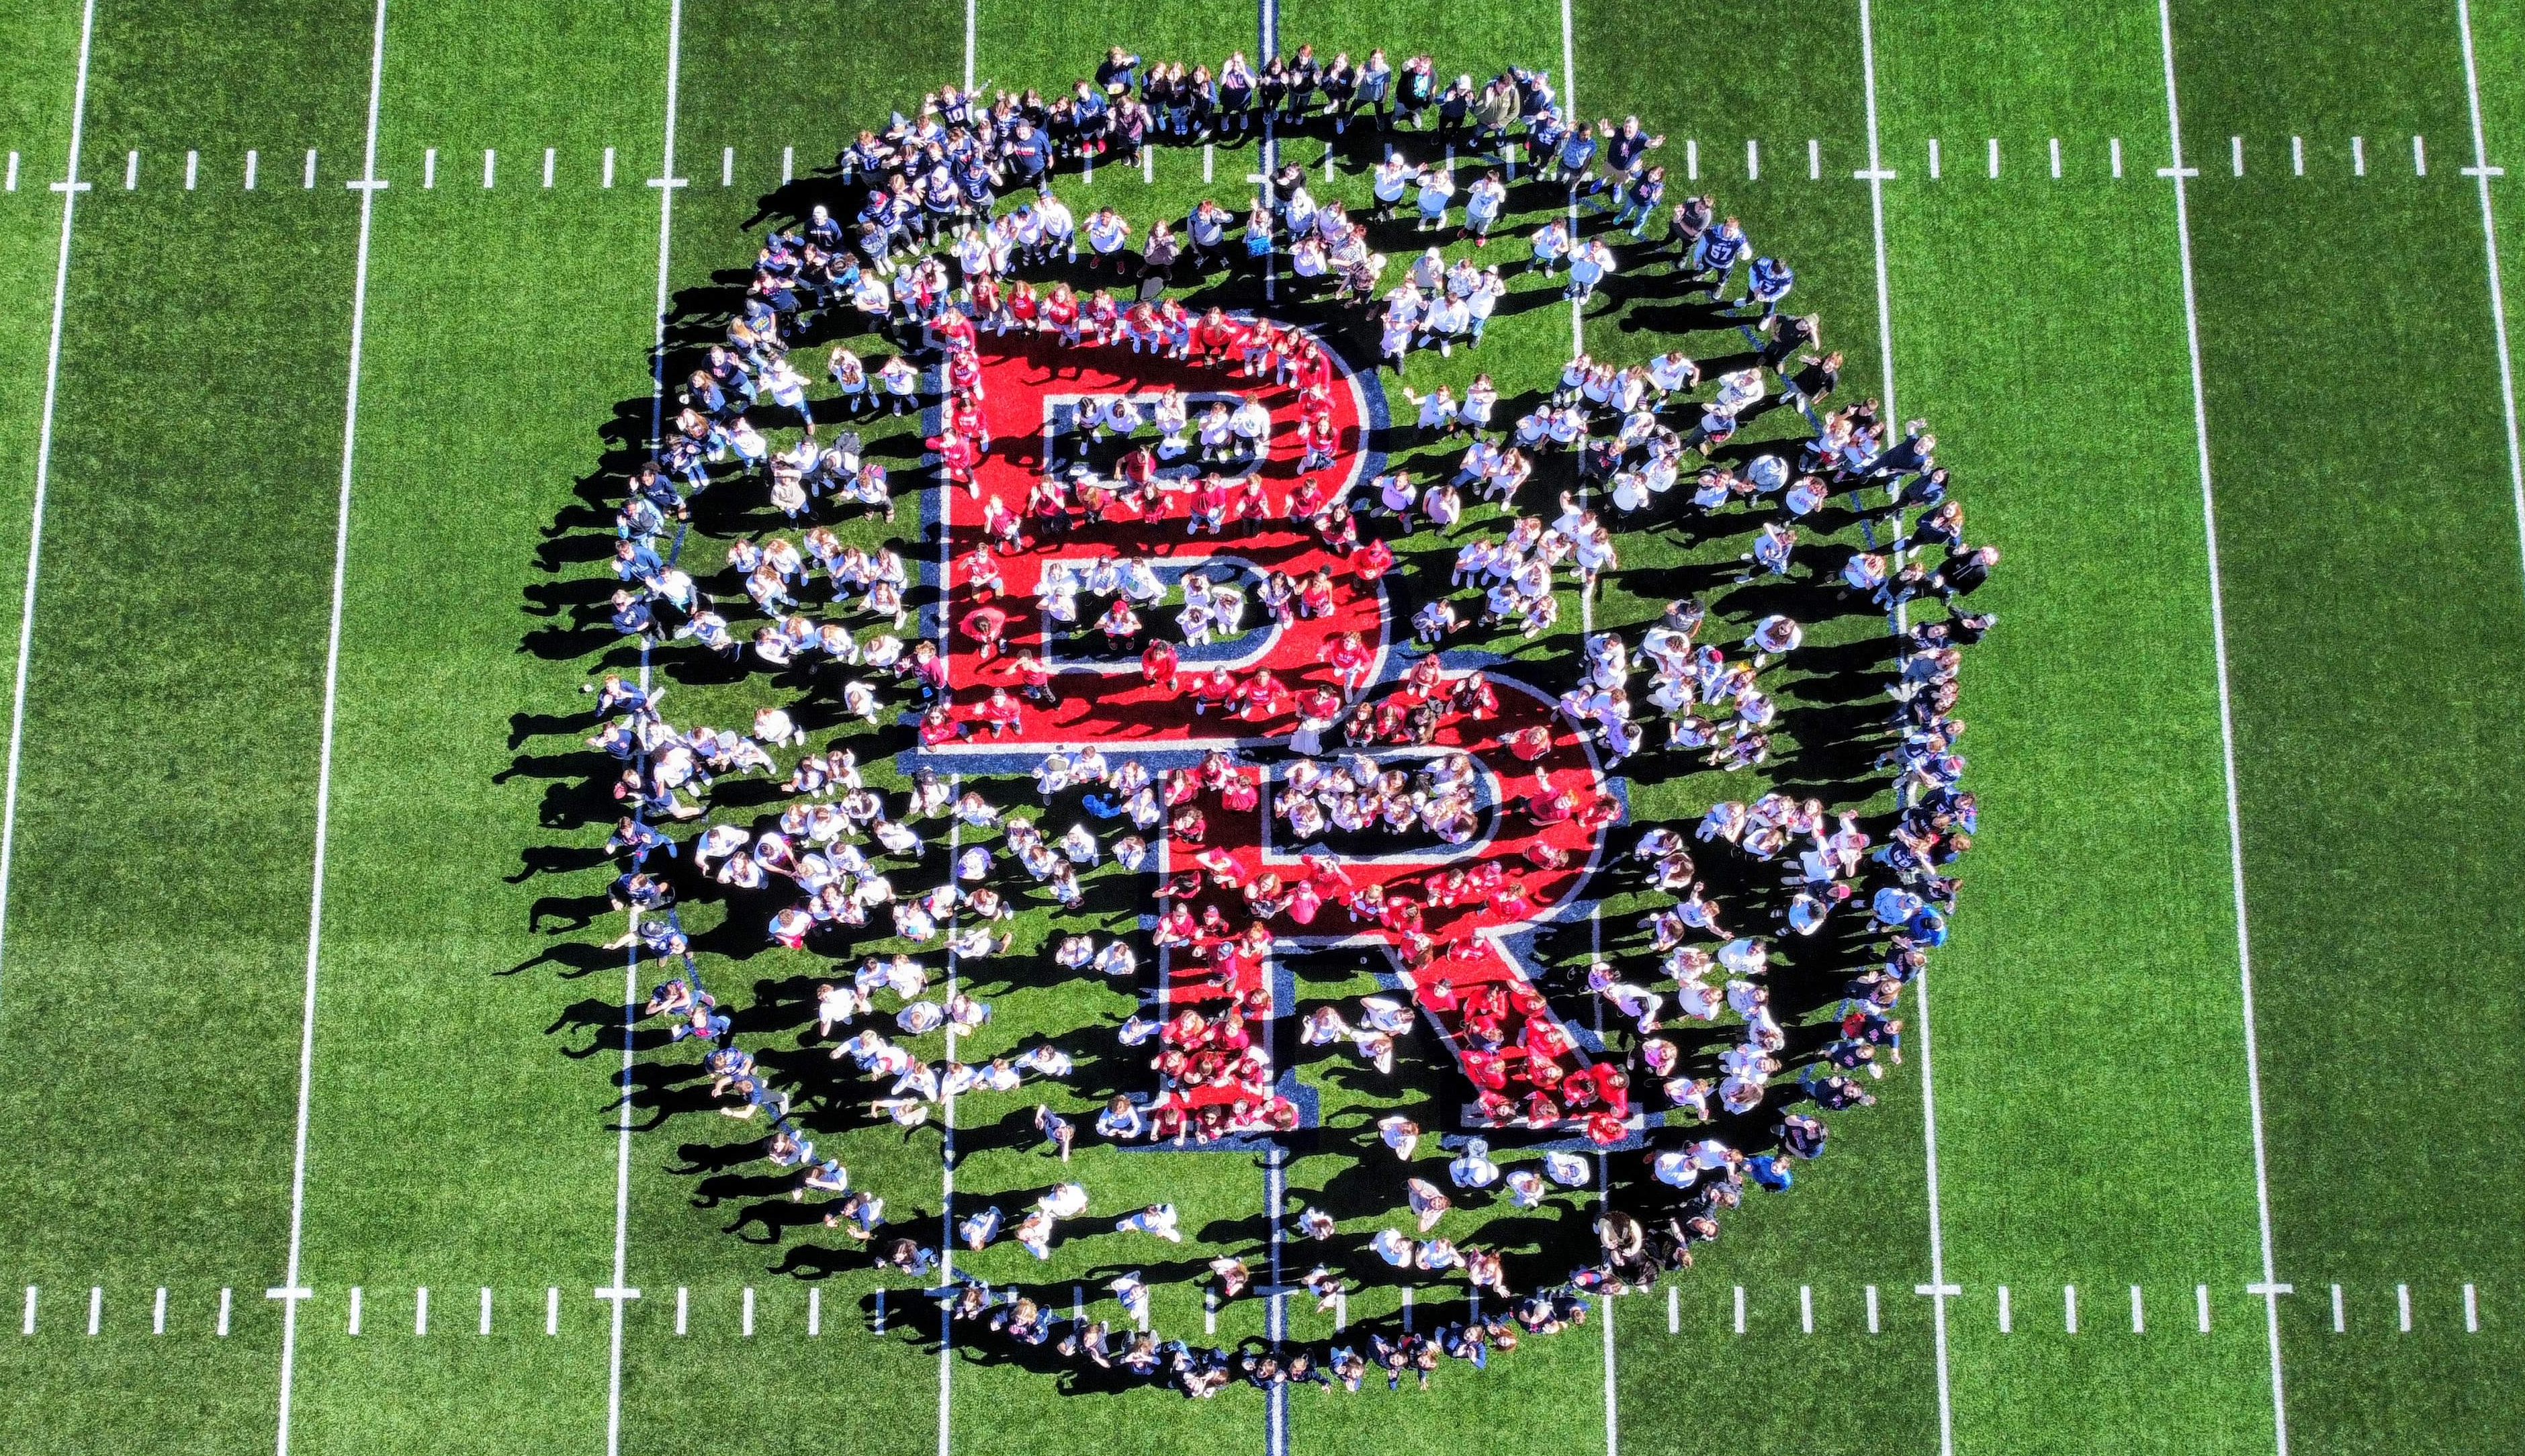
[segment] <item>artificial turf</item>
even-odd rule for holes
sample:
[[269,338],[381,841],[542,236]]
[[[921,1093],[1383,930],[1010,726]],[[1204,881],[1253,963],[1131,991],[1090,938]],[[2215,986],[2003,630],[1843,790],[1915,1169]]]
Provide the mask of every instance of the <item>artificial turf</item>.
[[[0,1016],[44,1053],[1,1102],[0,1267],[45,1288],[44,1321],[1,1358],[0,1444],[25,1450],[264,1449],[272,1445],[323,651],[371,14],[359,7],[101,9],[87,116]],[[1956,938],[1931,980],[1956,1443],[1977,1449],[2273,1449],[2214,657],[2159,56],[2151,9],[1879,5],[1874,10],[1894,348],[1903,413],[1930,413],[1964,485],[1976,531],[2005,548],[1999,631],[1968,668],[1974,785],[1989,811]],[[2175,6],[2293,1444],[2296,1450],[2500,1449],[2515,1363],[2509,915],[2498,887],[2518,606],[2513,521],[2452,16],[2302,5]],[[593,1448],[605,1439],[616,970],[535,960],[541,896],[585,896],[588,839],[545,823],[548,783],[531,771],[493,781],[570,741],[535,721],[572,707],[581,666],[536,651],[569,536],[541,536],[646,405],[666,8],[399,4],[388,17],[379,198],[348,565],[307,1203],[309,1305],[296,1370],[299,1445]],[[1616,1320],[1621,1445],[1922,1450],[1938,1438],[1917,1087],[1843,1121],[1832,1157],[1790,1195],[1750,1210],[1681,1289],[1682,1335],[1641,1299]],[[1578,5],[1580,109],[1700,138],[1708,183],[1797,263],[1852,364],[1847,396],[1880,384],[1855,15]],[[823,1344],[797,1330],[798,1284],[696,1205],[678,1125],[634,1137],[625,1444],[679,1448],[696,1405],[770,1446],[934,1449],[938,1364],[898,1323],[882,1341],[839,1313],[871,1284],[839,1275]],[[962,63],[954,7],[891,8],[884,18],[765,3],[686,11],[673,285],[679,294],[743,260],[782,144],[812,157]],[[2,411],[30,463],[78,13],[28,6],[14,24],[0,110],[26,161],[22,190],[0,202]],[[1537,1346],[1419,1407],[1366,1399],[1301,1406],[1296,1444],[1385,1448],[1396,1421],[1483,1422],[1498,1440],[1565,1449],[1602,1440],[1594,1338]],[[961,1364],[952,1375],[955,1444],[1244,1446],[1262,1439],[1252,1402],[1063,1399],[1047,1381]],[[1250,12],[982,6],[977,79],[1064,81],[1109,35],[1154,56],[1252,45]],[[1283,37],[1437,48],[1450,73],[1511,60],[1558,68],[1548,11],[1304,10],[1280,17]],[[2511,12],[2474,14],[2495,161],[2524,115]],[[29,463],[0,519],[13,604]],[[85,1286],[109,1286],[108,1335],[86,1341],[75,1314]],[[760,1286],[764,1335],[731,1337],[738,1288]],[[470,1335],[471,1287],[499,1290],[501,1333]],[[368,1335],[340,1334],[348,1286],[371,1285]],[[147,1289],[174,1286],[170,1335],[147,1336]],[[2086,1334],[2059,1333],[2057,1285],[2081,1286]],[[413,1286],[434,1288],[439,1324],[403,1334]],[[1857,1334],[1853,1289],[1876,1283],[1884,1332]],[[2151,1331],[2126,1333],[2122,1286],[2148,1287]],[[2213,1335],[2191,1330],[2191,1286],[2215,1286]],[[2455,1285],[2477,1282],[2484,1332],[2463,1335]],[[2350,1287],[2351,1334],[2331,1335],[2324,1285]],[[208,1334],[217,1286],[237,1295],[235,1335]],[[670,1334],[672,1287],[693,1287],[693,1335]],[[2394,1333],[2393,1284],[2418,1298],[2415,1334]],[[2226,137],[2248,133],[2253,172],[2224,176]],[[543,1288],[566,1295],[562,1337],[536,1324]],[[498,147],[500,189],[471,187],[479,148]],[[143,150],[143,189],[116,191],[123,151]],[[177,191],[183,150],[204,151],[204,190]],[[1980,176],[1980,138],[2005,138],[2008,170]],[[552,193],[527,180],[545,146],[562,149]],[[1993,1289],[2017,1289],[2016,1334],[2001,1335]],[[1259,1207],[1238,1167],[1199,1178]],[[325,185],[297,188],[298,156],[320,147]],[[1795,1323],[1795,1286],[1818,1296],[1817,1335]],[[442,148],[437,191],[418,187],[419,150]],[[2291,134],[2307,138],[2309,175],[2280,170]],[[1742,178],[1742,138],[1763,139],[1764,177]],[[2370,176],[2347,173],[2346,138],[2366,135]],[[2408,135],[2430,138],[2426,178],[2408,176]],[[1727,1289],[1745,1284],[1748,1334],[1732,1334]],[[1616,580],[1608,617],[1655,599]],[[595,153],[618,149],[620,179],[594,186]],[[717,156],[741,154],[740,186],[718,190]],[[1927,181],[1925,142],[1945,138],[1946,177]],[[2043,176],[2043,142],[2063,139],[2065,174]],[[246,148],[263,154],[253,194],[235,188]],[[2117,135],[2130,160],[2116,183],[2100,170]],[[1826,180],[1810,182],[1803,143],[1817,137]]]

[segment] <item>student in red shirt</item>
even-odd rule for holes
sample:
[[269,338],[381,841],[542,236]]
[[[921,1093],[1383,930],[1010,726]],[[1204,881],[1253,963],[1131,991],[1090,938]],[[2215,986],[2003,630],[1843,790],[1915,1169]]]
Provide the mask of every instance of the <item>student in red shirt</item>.
[[1333,668],[1336,680],[1342,687],[1346,698],[1357,696],[1373,664],[1373,654],[1363,646],[1358,632],[1347,632],[1326,651],[1325,662]]
[[1276,680],[1270,668],[1263,666],[1235,690],[1234,701],[1238,715],[1249,721],[1260,721],[1273,716],[1285,706],[1290,697],[1287,689]]
[[1247,475],[1237,488],[1227,515],[1227,520],[1247,523],[1247,533],[1251,534],[1269,513],[1268,498],[1259,474]]
[[1302,618],[1327,616],[1332,612],[1335,603],[1335,589],[1329,571],[1320,570],[1300,586],[1296,602],[1296,613]]
[[987,662],[1004,650],[1003,636],[1008,615],[996,607],[980,606],[966,613],[961,625],[963,631],[976,643],[976,661]]
[[1203,714],[1212,706],[1225,707],[1232,700],[1237,690],[1236,680],[1223,668],[1213,668],[1196,680],[1193,693],[1197,714]]
[[1052,674],[1032,653],[1018,652],[1015,656],[1012,664],[1018,677],[1020,696],[1038,707],[1050,708],[1058,705],[1059,698],[1052,686]]
[[1349,563],[1362,587],[1376,583],[1396,562],[1391,548],[1381,539],[1373,539],[1351,554]]
[[1179,683],[1179,663],[1177,652],[1171,644],[1163,640],[1153,640],[1140,654],[1141,672],[1145,683],[1153,687],[1162,686],[1170,693],[1177,690]]
[[987,725],[995,739],[1003,737],[1011,730],[1021,726],[1021,708],[1017,702],[1010,697],[1005,689],[994,689],[989,700],[974,710],[975,719]]

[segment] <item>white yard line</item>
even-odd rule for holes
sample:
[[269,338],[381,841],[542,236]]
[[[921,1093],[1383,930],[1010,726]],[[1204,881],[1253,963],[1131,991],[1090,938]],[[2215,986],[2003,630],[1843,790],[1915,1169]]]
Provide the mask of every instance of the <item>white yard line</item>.
[[[1598,1299],[1602,1329],[1604,1433],[1606,1456],[1619,1456],[1618,1386],[1613,1321],[1614,1299],[1609,1294]],[[1560,0],[1560,10],[1563,67],[1562,108],[1565,115],[1578,116],[1576,99],[1574,19],[1572,0]],[[1571,353],[1574,358],[1584,353],[1585,300],[1573,297],[1570,301]],[[1579,593],[1582,636],[1593,633],[1592,591],[1583,582]],[[1589,914],[1591,954],[1601,954],[1601,905],[1591,904]],[[1597,1175],[1601,1200],[1609,1208],[1609,1169],[1605,1155],[1597,1157]],[[1568,223],[1573,238],[1579,227],[1574,190],[1568,205]],[[1601,1046],[1603,1035],[1603,1003],[1600,997],[1595,1004],[1596,1030]]]
[[[631,1078],[633,1066],[633,1035],[638,1006],[637,974],[639,955],[636,939],[625,962],[617,1180],[617,1201],[611,1285],[595,1293],[610,1302],[609,1366],[606,1442],[607,1456],[618,1456],[621,1448],[622,1357],[627,1302],[639,1293],[627,1285],[627,1230],[631,1149]],[[662,433],[669,282],[672,198],[684,179],[678,177],[674,167],[680,60],[680,0],[670,0],[661,173],[650,181],[662,195],[655,295],[650,443],[654,453]],[[649,684],[649,665],[644,652],[639,685],[645,690]]]
[[[329,792],[334,744],[346,571],[364,340],[366,298],[375,193],[385,185],[375,178],[387,0],[377,0],[374,15],[363,172],[351,185],[361,199],[347,371],[347,381],[320,747],[307,952],[304,976],[288,1248],[283,1284],[266,1294],[282,1302],[283,1319],[275,1444],[276,1456],[286,1456],[290,1448],[296,1329],[300,1303],[312,1293],[300,1284],[319,973],[321,959],[329,817]],[[313,184],[315,153],[309,152],[309,186]]]
[[2264,1297],[2276,1456],[2287,1456],[2288,1434],[2277,1300],[2288,1288],[2277,1282],[2275,1273],[2243,854],[2232,706],[2196,286],[2189,230],[2186,178],[2194,173],[2183,159],[2169,0],[2159,0],[2161,46],[2171,160],[2159,172],[2173,183],[2211,611],[2235,922],[2262,1276],[2253,1291]]
[[[73,115],[64,181],[54,185],[64,199],[30,518],[30,532],[13,688],[5,785],[0,791],[0,956],[5,956],[6,920],[21,769],[25,702],[51,457],[74,207],[78,193],[89,185],[78,178],[85,96],[94,21],[94,0],[84,5],[74,95]],[[11,153],[11,189],[15,188],[17,154]]]
[[[942,1176],[940,1285],[952,1286],[954,1283],[955,1091],[951,1083],[941,1099]],[[952,1302],[942,1309],[937,1419],[939,1456],[952,1456],[952,1375],[954,1360]],[[944,959],[944,999],[952,1003],[958,993],[958,956],[953,946],[957,908],[952,903],[943,929],[948,945]],[[962,816],[951,819],[947,860],[951,877],[961,849]],[[952,1067],[956,1060],[958,1027],[951,1019],[946,1026],[944,1062]],[[948,802],[954,803],[961,794],[961,775],[950,775]],[[942,479],[939,490],[952,496],[952,487]],[[943,597],[940,608],[943,622],[946,610]]]
[[2456,8],[2467,93],[2474,157],[2473,165],[2462,170],[2477,182],[2485,243],[2485,255],[2514,507],[2519,532],[2520,552],[2525,554],[2525,457],[2520,457],[2518,419],[2490,180],[2503,170],[2491,166],[2487,154],[2468,0],[2457,0]]
[[[1917,1288],[1932,1301],[1941,1456],[1954,1456],[1953,1406],[1947,1301],[1961,1290],[1949,1282],[1944,1260],[1928,976],[1925,971],[1914,979],[1923,1117],[1923,1146],[1931,1266],[1929,1283]],[[1864,101],[1868,137],[1868,168],[1857,175],[1869,184],[1874,248],[1882,388],[1887,418],[1899,420],[1882,184],[1897,175],[1882,165],[1872,29],[1872,10],[1869,0],[1858,0]],[[1993,142],[1993,171],[1996,175],[1996,146]]]
[[[1562,111],[1566,116],[1578,116],[1574,73],[1574,18],[1571,0],[1560,0],[1560,13],[1563,62]],[[1573,358],[1583,352],[1584,299],[1572,298],[1570,302],[1571,347]],[[1567,216],[1568,225],[1573,238],[1579,228],[1574,189],[1570,195]],[[1609,1406],[1609,1452],[1611,1447]],[[1582,607],[1586,599],[1582,593]]]

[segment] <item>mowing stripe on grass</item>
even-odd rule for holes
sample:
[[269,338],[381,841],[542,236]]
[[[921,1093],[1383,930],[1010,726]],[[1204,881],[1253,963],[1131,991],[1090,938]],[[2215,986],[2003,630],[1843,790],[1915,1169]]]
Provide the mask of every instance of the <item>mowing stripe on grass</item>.
[[[30,658],[45,507],[50,468],[75,199],[83,186],[77,175],[94,21],[94,0],[87,0],[83,8],[69,147],[64,181],[55,185],[64,198],[35,467],[29,544],[14,680],[5,788],[0,788],[0,971],[5,971],[5,937],[24,735],[27,671]],[[12,152],[10,176],[13,191],[18,156]],[[32,1290],[29,1286],[29,1319],[31,1323]]]
[[[298,1310],[310,1291],[300,1285],[310,1113],[330,795],[367,288],[376,182],[374,178],[387,0],[378,0],[374,12],[368,110],[354,285],[319,759],[307,950],[304,979],[288,1243],[283,1285],[266,1294],[283,1302],[283,1329],[278,1386],[275,1451],[286,1456],[290,1445]],[[308,179],[312,187],[316,153],[308,152]]]
[[[2245,886],[2241,815],[2237,785],[2231,688],[2196,287],[2185,180],[2195,173],[2184,163],[2169,0],[2159,0],[2159,29],[2169,138],[2170,166],[2160,171],[2172,181],[2195,425],[2195,441],[2203,509],[2234,913],[2262,1277],[2256,1288],[2265,1305],[2275,1450],[2287,1456],[2288,1434],[2277,1300],[2288,1289],[2276,1281],[2253,986],[2251,941]],[[2133,1286],[2134,1331],[2140,1324],[2139,1290]],[[2202,1320],[2206,1325],[2205,1295]]]

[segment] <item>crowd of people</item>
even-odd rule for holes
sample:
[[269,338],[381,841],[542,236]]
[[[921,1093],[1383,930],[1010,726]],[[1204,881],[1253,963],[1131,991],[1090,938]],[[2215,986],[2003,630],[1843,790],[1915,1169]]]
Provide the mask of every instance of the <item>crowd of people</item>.
[[[1114,51],[1065,97],[942,90],[842,152],[841,179],[862,201],[768,237],[724,338],[693,364],[655,460],[634,472],[617,520],[611,619],[645,664],[595,683],[595,747],[613,757],[620,949],[666,972],[641,1012],[698,1050],[719,1112],[766,1123],[765,1155],[833,1231],[924,1280],[954,1258],[888,1224],[883,1199],[817,1142],[704,980],[675,901],[706,887],[778,946],[852,967],[816,985],[813,1041],[869,1080],[868,1117],[917,1127],[964,1094],[1039,1092],[1033,1128],[1066,1165],[1079,1133],[1044,1091],[1075,1077],[1072,1055],[1049,1041],[976,1059],[956,1044],[988,1029],[993,1007],[957,984],[957,963],[1011,953],[1021,907],[1083,905],[1081,877],[1106,859],[1154,875],[1161,841],[1194,850],[1161,885],[1152,944],[1174,957],[1168,995],[1117,1029],[1156,1090],[1114,1093],[1093,1120],[1099,1140],[1198,1146],[1300,1126],[1268,1042],[1270,921],[1338,912],[1388,934],[1436,997],[1376,996],[1303,1018],[1300,1044],[1345,1045],[1381,1070],[1425,1011],[1530,1043],[1560,1027],[1536,992],[1485,988],[1459,1006],[1426,918],[1470,903],[1518,917],[1525,871],[1565,868],[1562,850],[1434,873],[1408,891],[1353,882],[1343,849],[1388,835],[1458,847],[1485,822],[1471,758],[1439,751],[1406,771],[1361,751],[1437,741],[1500,706],[1486,674],[1440,661],[1472,622],[1536,638],[1558,630],[1561,601],[1618,568],[1616,528],[1692,512],[1754,526],[1742,578],[1801,582],[1898,627],[1881,771],[1898,803],[1890,826],[1782,791],[1713,804],[1695,828],[1649,826],[1629,851],[1645,881],[1672,898],[1640,926],[1649,949],[1588,966],[1585,990],[1626,1033],[1579,1077],[1512,1088],[1466,1043],[1476,1116],[1494,1128],[1574,1133],[1577,1147],[1647,1144],[1639,1189],[1563,1147],[1505,1167],[1468,1137],[1437,1182],[1407,1176],[1401,1211],[1366,1246],[1393,1268],[1462,1276],[1497,1313],[1313,1348],[1206,1349],[1150,1333],[1144,1281],[1113,1282],[1129,1322],[1084,1321],[957,1269],[938,1294],[961,1324],[1205,1397],[1229,1384],[1396,1384],[1588,1320],[1590,1300],[1685,1265],[1749,1185],[1779,1190],[1826,1144],[1820,1111],[1858,1105],[1902,1047],[1901,994],[1943,941],[1976,816],[1956,747],[1959,655],[1994,624],[1958,602],[1987,580],[1999,553],[1970,541],[1924,421],[1893,428],[1870,400],[1832,409],[1841,367],[1815,317],[1783,311],[1794,277],[1704,195],[1666,207],[1654,133],[1565,116],[1542,72],[1442,83],[1429,57],[1320,57],[1185,67]],[[1452,478],[1389,468],[1349,494],[1332,484],[1335,366],[1318,330],[1185,308],[1163,292],[1181,259],[1287,269],[1298,313],[1357,306],[1375,317],[1384,362],[1479,343],[1511,267],[1421,251],[1391,283],[1372,229],[1400,221],[1488,244],[1521,164],[1605,229],[1551,216],[1528,236],[1522,267],[1584,297],[1611,270],[1667,267],[1734,311],[1756,362],[1710,378],[1680,349],[1634,364],[1573,358],[1532,411],[1501,425],[1491,380],[1407,395],[1417,441],[1463,443]],[[1204,840],[1208,813],[1261,813],[1257,763],[1221,750],[1177,768],[1089,747],[1048,752],[1025,780],[957,779],[914,752],[903,791],[870,786],[849,746],[813,747],[789,707],[761,706],[741,729],[672,724],[647,655],[686,641],[737,662],[829,669],[846,721],[914,721],[921,749],[1007,736],[1059,700],[1053,671],[1001,637],[1027,610],[1139,658],[1139,683],[1288,738],[1269,810],[1304,868],[1251,876]],[[1324,548],[1322,569],[1253,582],[1261,612],[1285,625],[1378,588],[1415,523],[1454,528],[1471,502],[1498,504],[1500,533],[1472,536],[1411,618],[1418,657],[1380,695],[1377,653],[1349,633],[1303,674],[1201,665],[1181,652],[1247,631],[1248,586],[1121,552],[1042,570],[1032,602],[1008,597],[999,562],[1094,524],[1301,525]],[[1587,632],[1553,712],[1608,767],[1659,754],[1728,772],[1770,762],[1781,670],[1802,653],[1807,624],[1773,611],[1737,642],[1711,640],[1706,605],[1680,599],[1638,633]],[[1414,130],[1430,120],[1482,172],[1391,155],[1372,170],[1360,219],[1288,168],[1241,220],[1211,203],[1142,230],[1108,207],[1077,219],[1052,189],[1061,170],[1132,161],[1140,147],[1282,128]],[[983,354],[1013,331],[1078,349],[1150,354],[1219,370],[1223,397],[1197,410],[1180,390],[1084,400],[1020,502],[984,495]],[[935,489],[967,494],[988,538],[941,579],[940,637],[909,640],[916,574],[897,552],[849,546],[820,516],[844,505],[895,514],[894,485],[850,425],[861,416],[933,411]],[[1458,1196],[1536,1208],[1560,1189],[1601,1200],[1594,1256],[1517,1291],[1501,1252],[1439,1233]],[[1841,920],[1871,946],[1815,1047],[1797,1047],[1770,1000],[1774,947]],[[1181,1242],[1171,1204],[1093,1220],[1085,1185],[1065,1180],[1026,1207],[968,1210],[954,1231],[968,1252],[1008,1239],[1045,1260],[1065,1222]],[[682,561],[697,497],[757,489],[802,532],[735,540],[709,590]],[[1129,939],[1069,932],[1045,943],[1059,971],[1138,986],[1144,962]],[[791,355],[811,322],[856,315],[896,353],[832,348],[823,399]],[[1571,796],[1544,781],[1514,811],[1602,835],[1623,815],[1615,795]],[[708,823],[717,782],[743,773],[778,779],[784,801],[767,819]],[[1301,1284],[1327,1309],[1353,1286],[1329,1251],[1337,1221],[1310,1206],[1285,1231],[1328,1250]],[[956,590],[977,603],[954,623],[1005,686],[953,682],[944,600]],[[1299,479],[1283,492],[1255,468],[1274,445],[1276,390],[1305,448]],[[1710,1069],[1693,1064],[1671,1027],[1734,1017],[1741,1035]],[[1752,456],[1726,449],[1742,423],[1786,407],[1812,427]],[[1863,550],[1802,538],[1800,523],[1844,502],[1866,524]],[[1575,479],[1552,512],[1517,513],[1530,475],[1563,455]],[[1722,905],[1708,868],[1786,890]],[[1211,1262],[1215,1298],[1254,1289],[1244,1259]],[[1379,1138],[1410,1168],[1421,1130],[1389,1117]],[[749,415],[777,411],[800,437],[778,449]],[[1505,744],[1530,762],[1557,737],[1541,725]],[[1914,624],[1909,606],[1934,595],[1947,611]]]

